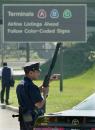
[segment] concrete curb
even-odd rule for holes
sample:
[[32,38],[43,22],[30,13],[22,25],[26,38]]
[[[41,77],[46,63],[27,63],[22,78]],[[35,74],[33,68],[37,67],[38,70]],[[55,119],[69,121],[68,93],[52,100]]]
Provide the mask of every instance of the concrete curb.
[[7,104],[6,109],[14,112],[19,113],[19,112],[18,108],[13,106],[8,105]]

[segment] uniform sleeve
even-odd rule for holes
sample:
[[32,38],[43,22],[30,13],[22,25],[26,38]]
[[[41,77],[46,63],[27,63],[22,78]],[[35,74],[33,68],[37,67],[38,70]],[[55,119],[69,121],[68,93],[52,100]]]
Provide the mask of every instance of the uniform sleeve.
[[31,99],[33,100],[34,104],[43,100],[43,99],[40,92],[39,88],[35,86],[36,87],[31,88],[34,90],[32,90]]

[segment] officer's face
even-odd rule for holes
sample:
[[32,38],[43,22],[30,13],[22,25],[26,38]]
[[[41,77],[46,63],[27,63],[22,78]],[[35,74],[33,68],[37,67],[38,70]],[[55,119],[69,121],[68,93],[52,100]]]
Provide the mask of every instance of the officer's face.
[[38,79],[40,75],[40,71],[34,70],[36,71],[30,71],[29,74],[32,80],[34,80]]

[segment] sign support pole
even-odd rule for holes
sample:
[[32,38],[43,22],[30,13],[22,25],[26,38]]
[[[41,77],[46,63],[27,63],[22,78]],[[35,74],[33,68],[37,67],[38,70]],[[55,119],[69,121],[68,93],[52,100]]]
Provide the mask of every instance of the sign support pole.
[[30,60],[30,43],[26,43],[26,61],[29,62]]
[[60,92],[63,92],[63,43],[61,43],[60,50],[60,60],[61,58],[60,63]]

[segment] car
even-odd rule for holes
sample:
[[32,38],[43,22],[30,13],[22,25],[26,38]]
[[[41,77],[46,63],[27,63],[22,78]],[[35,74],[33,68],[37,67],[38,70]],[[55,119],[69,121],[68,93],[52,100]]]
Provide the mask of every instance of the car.
[[78,110],[95,110],[95,93],[93,94],[80,103],[74,107],[73,108],[73,109]]
[[95,93],[93,94],[77,105],[72,108],[73,109],[68,110],[55,113],[50,114],[43,116],[39,117],[36,122],[35,125],[35,130],[95,130]]

